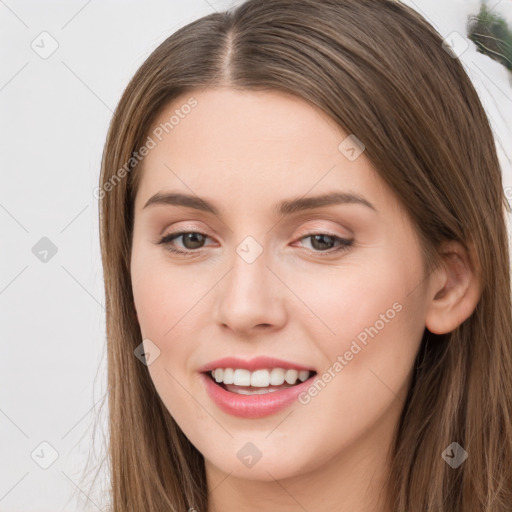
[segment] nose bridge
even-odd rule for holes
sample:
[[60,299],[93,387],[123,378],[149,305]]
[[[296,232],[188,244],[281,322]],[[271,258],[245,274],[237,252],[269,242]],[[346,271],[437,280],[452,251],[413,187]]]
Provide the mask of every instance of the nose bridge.
[[237,289],[243,293],[261,293],[267,284],[269,271],[267,267],[269,260],[269,253],[254,237],[250,236],[244,239],[236,248],[232,263],[233,267],[232,274],[233,283]]
[[268,295],[270,292],[268,280],[270,272],[267,267],[269,263],[269,253],[254,237],[248,236],[241,241],[235,249],[231,262],[232,269],[228,278],[226,285],[225,293],[235,299],[240,304],[249,301],[255,303],[260,300],[268,300]]
[[217,321],[228,326],[237,331],[243,331],[262,324],[274,326],[282,322],[284,315],[283,305],[279,295],[279,288],[272,273],[267,266],[272,266],[270,252],[252,236],[247,236],[237,245],[230,261],[231,270],[225,278],[219,290],[219,297],[217,311]]

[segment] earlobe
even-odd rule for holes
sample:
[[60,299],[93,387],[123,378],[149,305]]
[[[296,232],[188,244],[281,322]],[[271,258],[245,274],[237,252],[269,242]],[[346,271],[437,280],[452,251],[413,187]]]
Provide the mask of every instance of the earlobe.
[[479,300],[481,293],[481,277],[476,268],[474,251],[470,255],[461,243],[454,241],[444,243],[440,252],[442,260],[440,264],[431,275],[430,297],[425,319],[425,325],[429,331],[435,334],[445,334],[454,330],[472,314]]

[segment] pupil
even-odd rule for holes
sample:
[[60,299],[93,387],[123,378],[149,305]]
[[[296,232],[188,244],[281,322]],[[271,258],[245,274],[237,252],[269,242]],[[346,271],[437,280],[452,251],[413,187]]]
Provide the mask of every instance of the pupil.
[[[202,242],[201,238],[205,238],[201,234],[197,233],[187,233],[184,238],[184,245],[188,248],[190,249],[194,249],[200,247]],[[185,242],[189,242],[191,241],[193,246],[191,247],[186,243]],[[199,236],[199,243],[196,239],[195,241],[194,238],[198,238]],[[199,245],[194,245],[194,244],[198,244]]]
[[[330,245],[332,242],[332,237],[328,235],[324,235],[320,234],[321,235],[314,235],[312,238],[312,246],[318,249],[326,249],[331,248],[324,245]],[[326,242],[320,243],[320,247],[315,247],[316,242],[320,240],[324,239],[327,238],[331,240],[331,242]]]

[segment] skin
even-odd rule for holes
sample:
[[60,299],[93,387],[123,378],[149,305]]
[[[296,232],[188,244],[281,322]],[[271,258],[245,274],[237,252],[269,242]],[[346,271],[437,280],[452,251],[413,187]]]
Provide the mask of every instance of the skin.
[[[478,300],[479,286],[463,247],[453,241],[443,247],[445,264],[425,276],[418,239],[405,211],[363,153],[352,162],[337,148],[347,135],[321,111],[301,99],[276,91],[254,92],[217,88],[187,93],[167,106],[155,121],[155,128],[193,95],[199,104],[143,158],[141,183],[136,197],[131,269],[135,305],[143,339],[150,339],[161,352],[148,369],[159,396],[185,434],[204,456],[212,511],[349,511],[382,512],[388,466],[388,452],[410,382],[415,359],[425,327],[436,333],[451,331],[471,314]],[[201,384],[197,369],[210,361],[230,355],[248,359],[262,354],[314,367],[320,377],[349,349],[353,340],[397,303],[402,307],[307,405],[296,402],[280,413],[260,419],[241,419],[222,412],[210,399]],[[377,211],[360,204],[332,205],[280,217],[271,208],[281,200],[330,192],[341,191],[356,193],[372,203]],[[172,205],[143,206],[157,191],[190,193],[215,203],[220,215]],[[180,231],[198,231],[207,235],[202,245],[180,236],[172,246],[198,252],[191,256],[175,255],[156,243],[163,235]],[[324,249],[307,236],[323,233],[355,241],[347,251],[321,255],[337,244],[328,238]],[[249,235],[262,246],[262,254],[250,265],[236,253],[236,247]],[[236,454],[249,441],[263,454],[253,467],[245,467]]]

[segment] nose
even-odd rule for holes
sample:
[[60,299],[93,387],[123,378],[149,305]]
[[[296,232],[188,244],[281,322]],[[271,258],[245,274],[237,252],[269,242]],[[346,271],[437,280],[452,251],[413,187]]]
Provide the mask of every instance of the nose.
[[261,330],[273,331],[282,328],[286,321],[287,314],[285,304],[286,295],[283,283],[275,275],[275,269],[270,269],[268,265],[269,259],[264,251],[255,261],[248,262],[236,252],[232,260],[232,267],[216,288],[215,317],[216,323],[225,329],[227,328],[239,335],[249,335],[253,332],[261,333]]

